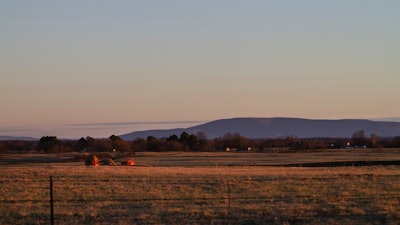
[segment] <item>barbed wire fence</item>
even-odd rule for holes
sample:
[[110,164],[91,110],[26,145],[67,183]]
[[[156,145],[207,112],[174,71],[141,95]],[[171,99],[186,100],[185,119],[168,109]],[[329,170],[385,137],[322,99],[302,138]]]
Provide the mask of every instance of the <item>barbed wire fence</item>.
[[[5,179],[0,181],[2,194],[0,200],[0,224],[7,224],[248,224],[319,223],[327,221],[355,221],[355,224],[374,221],[378,224],[387,223],[391,221],[398,221],[400,216],[398,212],[400,199],[399,190],[381,190],[381,187],[367,194],[363,193],[351,193],[341,190],[322,190],[318,193],[313,193],[284,186],[279,181],[270,178],[229,180],[189,179],[101,179],[97,180],[89,179],[70,179],[66,177],[53,177],[47,179],[35,180]],[[300,178],[290,182],[319,182],[330,178],[313,178],[305,181]],[[384,206],[387,202],[392,202],[389,209]],[[270,182],[276,182],[271,187]],[[393,179],[400,179],[396,175]],[[326,189],[330,187],[320,186]]]

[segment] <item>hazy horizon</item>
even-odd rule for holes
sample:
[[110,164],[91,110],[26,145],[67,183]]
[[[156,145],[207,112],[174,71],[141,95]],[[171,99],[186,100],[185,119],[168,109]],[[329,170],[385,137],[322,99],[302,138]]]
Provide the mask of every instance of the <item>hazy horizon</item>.
[[198,125],[208,121],[148,121],[146,122],[130,122],[100,123],[65,124],[57,124],[49,126],[41,126],[39,125],[27,127],[12,127],[0,129],[0,136],[28,137],[39,138],[43,136],[57,136],[58,138],[75,139],[89,136],[95,138],[106,138],[112,135],[120,135],[136,131],[156,129],[186,128],[192,126]]
[[[0,136],[23,137],[39,138],[43,136],[56,136],[62,139],[78,139],[81,137],[85,137],[89,136],[95,138],[107,138],[112,135],[121,135],[137,131],[170,129],[181,128],[188,128],[194,126],[203,124],[211,121],[198,121],[158,121],[132,122],[122,122],[92,123],[70,124],[56,124],[48,126],[42,126],[38,125],[34,126],[16,127],[0,127]],[[376,121],[385,121],[400,122],[400,117],[392,117],[388,118],[351,118],[354,119],[366,119]],[[302,119],[313,119],[311,118],[299,118]],[[229,118],[219,118],[222,119],[231,119]],[[319,120],[323,118],[315,118]],[[234,117],[237,118],[244,118],[242,117]],[[343,119],[350,119],[348,118],[340,118]]]
[[398,117],[400,110],[398,99],[400,95],[400,28],[400,1],[389,0],[385,1],[319,1],[315,0],[251,1],[184,1],[180,0],[162,1],[91,0],[83,1],[17,1],[5,0],[0,2],[0,24],[2,31],[0,38],[0,127],[2,135],[5,129],[49,129],[61,124],[108,123],[132,121],[209,121],[222,118],[245,117],[287,117],[332,119],[347,118],[379,118]]

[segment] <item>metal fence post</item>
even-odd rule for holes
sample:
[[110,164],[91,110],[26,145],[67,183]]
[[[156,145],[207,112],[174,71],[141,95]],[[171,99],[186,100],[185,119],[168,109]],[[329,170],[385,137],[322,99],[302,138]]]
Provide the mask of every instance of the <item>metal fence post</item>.
[[50,176],[50,196],[51,212],[51,225],[54,225],[54,210],[53,195],[53,183],[52,176]]

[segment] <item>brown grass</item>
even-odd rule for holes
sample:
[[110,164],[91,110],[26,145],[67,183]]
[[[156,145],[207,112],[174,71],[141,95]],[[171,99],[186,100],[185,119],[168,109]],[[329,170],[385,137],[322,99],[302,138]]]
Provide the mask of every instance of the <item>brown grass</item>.
[[[241,165],[242,161],[258,163],[269,158],[280,157],[273,155],[256,155],[230,154],[223,158],[224,155],[175,153],[163,154],[143,153],[136,156],[136,161],[141,166],[127,167],[120,166],[116,167],[103,166],[97,167],[84,166],[80,163],[56,163],[1,166],[0,184],[0,224],[40,224],[49,223],[50,206],[49,201],[49,176],[53,175],[54,182],[55,216],[56,224],[228,224],[397,224],[400,219],[400,166],[344,167],[325,168],[245,166]],[[300,160],[310,159],[317,156],[302,154]],[[154,167],[150,162],[163,162],[165,166]],[[207,162],[207,157],[214,161],[207,166],[200,166]],[[286,161],[296,161],[291,158]],[[229,164],[237,166],[223,166]],[[186,166],[173,166],[175,164]]]

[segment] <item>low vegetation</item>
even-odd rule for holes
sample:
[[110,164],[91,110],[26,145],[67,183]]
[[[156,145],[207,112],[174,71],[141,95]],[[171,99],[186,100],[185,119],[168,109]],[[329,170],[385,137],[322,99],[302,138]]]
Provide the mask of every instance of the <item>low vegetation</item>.
[[174,135],[162,138],[158,138],[151,136],[130,141],[124,140],[117,136],[113,135],[106,139],[95,139],[90,137],[82,138],[78,140],[59,140],[54,136],[44,136],[38,141],[0,141],[0,153],[62,153],[74,151],[79,152],[122,152],[120,153],[150,151],[155,152],[178,151],[207,152],[236,151],[267,152],[305,152],[336,149],[371,148],[375,149],[392,148],[400,148],[400,136],[394,137],[383,137],[373,134],[368,138],[363,131],[362,130],[355,132],[350,138],[310,138],[304,139],[293,136],[271,139],[249,139],[237,133],[228,133],[222,137],[208,140],[204,133],[200,132],[196,134],[181,133],[180,136]]

